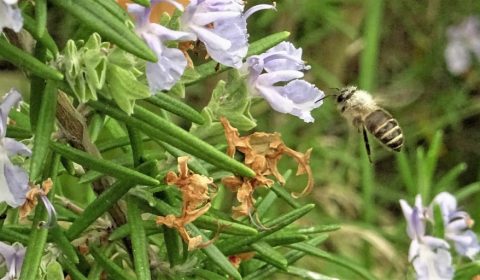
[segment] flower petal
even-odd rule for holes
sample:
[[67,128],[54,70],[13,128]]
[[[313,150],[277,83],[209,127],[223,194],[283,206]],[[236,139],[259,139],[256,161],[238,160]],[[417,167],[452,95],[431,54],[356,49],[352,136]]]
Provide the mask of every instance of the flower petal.
[[6,27],[18,32],[23,28],[23,18],[21,14],[21,10],[17,6],[17,1],[13,0],[5,1],[6,0],[0,1],[0,34],[5,27]]
[[0,201],[5,201],[9,205],[13,207],[17,207],[21,205],[25,202],[27,192],[29,188],[28,185],[28,177],[26,172],[21,168],[12,164],[6,155],[0,156],[2,158],[0,166]]
[[6,151],[7,151],[8,156],[18,155],[27,156],[31,156],[32,152],[31,151],[27,146],[22,143],[15,140],[15,139],[5,137],[3,141],[4,146]]
[[8,115],[12,107],[14,107],[22,98],[21,94],[16,90],[12,88],[6,95],[0,105],[0,137],[4,137],[6,133]]

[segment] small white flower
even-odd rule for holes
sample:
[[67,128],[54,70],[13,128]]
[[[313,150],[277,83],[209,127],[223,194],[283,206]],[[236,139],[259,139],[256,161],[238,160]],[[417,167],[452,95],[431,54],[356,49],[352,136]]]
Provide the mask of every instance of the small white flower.
[[17,207],[23,204],[26,198],[26,194],[29,190],[27,173],[20,167],[13,165],[10,160],[9,157],[13,155],[31,156],[31,151],[25,145],[13,139],[5,137],[6,133],[8,114],[12,107],[16,105],[22,98],[19,92],[13,89],[6,95],[6,96],[0,106],[0,202],[4,201],[9,205],[13,207]]
[[425,231],[427,218],[425,214],[427,210],[422,204],[421,198],[418,194],[415,201],[415,205],[412,209],[405,200],[400,200],[400,204],[407,223],[407,232],[412,241],[409,250],[409,255],[408,259],[414,267],[417,279],[422,280],[431,280],[429,279],[446,280],[453,279],[454,272],[451,255],[449,251],[450,246],[445,240],[431,236],[426,235]]
[[[139,36],[142,37],[147,44],[153,51],[157,55],[158,61],[154,63],[147,61],[146,70],[146,75],[150,89],[154,94],[161,90],[169,90],[179,80],[187,66],[187,61],[182,51],[176,48],[169,48],[165,45],[169,41],[189,41],[194,39],[194,35],[186,32],[174,31],[155,23],[151,23],[149,19],[152,8],[146,8],[137,4],[128,4],[127,7],[129,12],[135,17],[136,23],[136,31]],[[168,0],[163,1],[174,4],[177,2]],[[151,6],[153,5],[162,1],[152,1]]]
[[283,42],[260,55],[248,57],[243,69],[248,73],[248,85],[252,96],[261,96],[267,101],[274,110],[283,113],[287,113],[298,117],[308,123],[315,121],[311,115],[311,111],[323,104],[322,100],[324,93],[313,85],[301,79],[304,75],[302,71],[310,69],[301,58],[302,54],[302,48],[295,48],[291,43]]
[[[461,255],[465,256],[471,259],[480,252],[480,246],[476,234],[472,231],[470,229],[473,224],[473,220],[470,218],[469,214],[463,211],[459,211],[457,208],[457,202],[455,197],[449,193],[445,192],[441,192],[435,197],[432,204],[436,204],[440,207],[441,212],[445,229],[445,238],[454,242],[456,251]],[[433,209],[433,206],[429,207]]]
[[191,0],[184,13],[181,18],[181,29],[195,35],[195,40],[198,39],[204,43],[208,53],[214,60],[220,63],[237,69],[241,67],[243,58],[246,56],[248,49],[248,40],[247,25],[246,21],[250,15],[260,10],[267,9],[275,9],[274,5],[268,5],[264,4],[254,6],[244,13],[244,2],[241,0]]
[[23,263],[25,255],[26,248],[19,243],[15,243],[11,245],[6,244],[0,241],[0,255],[2,255],[5,261],[8,270],[6,275],[1,279],[10,280],[19,279],[21,270]]
[[0,0],[0,34],[4,27],[9,28],[15,31],[15,32],[19,32],[22,28],[23,24],[23,19],[20,10],[17,5],[18,0]]

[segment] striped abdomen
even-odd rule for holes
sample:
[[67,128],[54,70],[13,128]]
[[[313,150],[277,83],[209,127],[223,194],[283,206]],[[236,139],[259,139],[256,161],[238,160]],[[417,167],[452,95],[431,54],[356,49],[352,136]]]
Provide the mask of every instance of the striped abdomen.
[[382,109],[377,109],[371,113],[366,116],[364,123],[368,131],[373,135],[382,143],[386,146],[394,151],[400,151],[404,143],[404,139],[402,131],[396,119],[395,119],[386,111]]

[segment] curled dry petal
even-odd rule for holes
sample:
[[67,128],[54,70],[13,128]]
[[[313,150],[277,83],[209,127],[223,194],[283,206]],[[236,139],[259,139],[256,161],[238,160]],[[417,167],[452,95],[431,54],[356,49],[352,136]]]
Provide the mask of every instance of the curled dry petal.
[[211,196],[209,190],[209,186],[215,187],[212,179],[201,175],[190,172],[187,165],[188,157],[178,157],[178,175],[173,171],[168,172],[165,179],[168,185],[176,185],[182,193],[182,212],[180,217],[178,217],[171,215],[157,217],[156,224],[162,224],[168,227],[177,229],[184,241],[188,243],[189,250],[208,246],[211,242],[204,243],[201,236],[191,237],[186,230],[185,225],[192,222],[208,211],[211,206]]
[[250,135],[241,137],[237,129],[231,126],[226,118],[222,116],[221,120],[227,141],[227,154],[232,158],[237,150],[244,155],[244,163],[257,173],[254,178],[249,178],[227,177],[222,180],[223,184],[228,187],[237,192],[237,198],[241,205],[234,209],[234,216],[241,215],[248,215],[253,205],[252,193],[257,186],[270,186],[275,182],[266,176],[273,175],[278,182],[284,184],[285,180],[278,170],[277,165],[282,156],[285,154],[293,158],[298,164],[297,175],[307,174],[308,178],[307,185],[301,193],[292,193],[292,196],[296,197],[304,195],[310,192],[313,187],[313,174],[309,164],[311,149],[304,154],[291,149],[284,144],[279,133],[267,133],[257,132]]
[[[42,186],[41,188],[37,185],[30,185],[30,189],[27,193],[25,203],[21,206],[19,214],[21,218],[24,218],[34,209],[38,202],[38,197],[41,197],[42,201],[45,201],[46,196],[53,186],[53,181],[49,178],[42,182]],[[47,223],[49,226],[52,221],[57,217],[55,217],[56,213],[52,205],[44,202],[47,210],[49,214]]]
[[251,259],[255,256],[256,252],[244,252],[246,253],[241,253],[236,255],[232,255],[228,257],[228,258],[230,262],[234,267],[238,269],[242,261],[250,260]]

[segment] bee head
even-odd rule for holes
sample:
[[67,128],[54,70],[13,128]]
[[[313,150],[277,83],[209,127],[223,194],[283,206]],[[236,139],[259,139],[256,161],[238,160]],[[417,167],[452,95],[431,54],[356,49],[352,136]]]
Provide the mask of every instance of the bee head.
[[347,86],[349,87],[345,87],[339,90],[340,91],[340,95],[339,93],[336,100],[338,104],[343,103],[351,98],[354,93],[357,89],[357,87],[353,86]]

